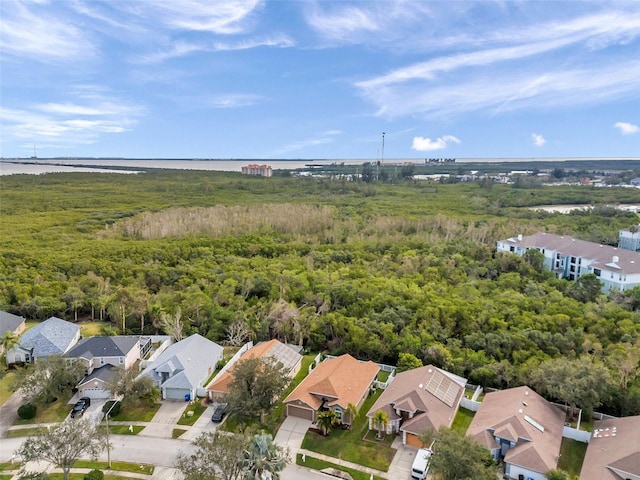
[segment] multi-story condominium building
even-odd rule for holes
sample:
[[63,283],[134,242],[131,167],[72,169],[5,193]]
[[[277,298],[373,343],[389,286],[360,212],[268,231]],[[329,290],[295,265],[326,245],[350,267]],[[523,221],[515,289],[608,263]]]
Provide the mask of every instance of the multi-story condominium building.
[[622,249],[630,250],[635,251],[640,251],[640,225],[638,225],[629,229],[619,231],[619,240],[618,247]]
[[272,166],[265,164],[261,165],[257,164],[249,164],[249,165],[241,167],[242,173],[244,175],[252,175],[257,176],[272,177]]
[[574,281],[584,274],[595,274],[603,284],[603,291],[624,291],[640,285],[640,252],[579,240],[572,237],[546,233],[537,233],[529,236],[518,235],[517,238],[511,238],[497,242],[497,251],[509,252],[522,256],[528,249],[533,248],[537,249],[545,255],[545,266],[559,277]]

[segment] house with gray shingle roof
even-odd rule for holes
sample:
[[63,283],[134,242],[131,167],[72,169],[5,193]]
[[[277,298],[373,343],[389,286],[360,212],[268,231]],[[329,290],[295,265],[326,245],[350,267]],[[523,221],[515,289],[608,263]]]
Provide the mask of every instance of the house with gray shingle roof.
[[150,376],[161,391],[163,399],[171,399],[182,400],[195,398],[198,388],[203,387],[216,368],[218,363],[223,357],[223,347],[199,335],[195,334],[180,341],[170,346],[137,377]]
[[81,380],[77,386],[79,397],[100,398],[109,398],[111,395],[109,389],[114,376],[119,373],[119,368],[111,364],[106,364],[97,368],[96,368],[88,375]]
[[148,350],[152,344],[148,337],[132,336],[95,336],[80,340],[76,345],[67,352],[65,356],[75,361],[79,361],[85,364],[86,368],[86,374],[89,375],[95,369],[108,364],[119,367],[125,368],[129,368],[137,362],[142,356],[142,352]]
[[7,352],[7,361],[9,364],[18,363],[30,363],[40,358],[44,358],[53,355],[63,355],[74,345],[80,340],[80,326],[71,323],[56,317],[51,317],[28,330],[19,338],[19,345],[15,346]]
[[[24,331],[25,327],[25,318],[4,311],[0,311],[0,337],[4,337],[7,332],[10,332],[17,336],[18,336]],[[3,353],[3,345],[0,344],[0,354]]]

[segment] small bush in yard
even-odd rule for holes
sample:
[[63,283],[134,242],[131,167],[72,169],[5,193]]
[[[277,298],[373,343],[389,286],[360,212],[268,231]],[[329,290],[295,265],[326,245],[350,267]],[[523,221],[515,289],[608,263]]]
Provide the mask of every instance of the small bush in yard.
[[120,411],[121,407],[121,403],[118,401],[109,401],[104,404],[104,405],[102,409],[103,413],[105,413],[106,414],[111,408],[110,417],[117,416]]
[[95,469],[91,470],[91,471],[84,475],[84,480],[103,480],[104,478],[104,474],[101,470]]
[[18,415],[21,419],[26,420],[34,418],[36,414],[37,408],[35,404],[27,403],[20,406],[17,411]]

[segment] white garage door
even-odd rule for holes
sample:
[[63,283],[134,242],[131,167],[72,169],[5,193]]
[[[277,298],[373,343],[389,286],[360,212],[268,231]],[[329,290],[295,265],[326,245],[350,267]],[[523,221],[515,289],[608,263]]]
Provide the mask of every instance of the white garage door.
[[106,399],[110,397],[109,392],[104,390],[100,388],[86,388],[81,391],[83,397],[88,397],[94,399]]

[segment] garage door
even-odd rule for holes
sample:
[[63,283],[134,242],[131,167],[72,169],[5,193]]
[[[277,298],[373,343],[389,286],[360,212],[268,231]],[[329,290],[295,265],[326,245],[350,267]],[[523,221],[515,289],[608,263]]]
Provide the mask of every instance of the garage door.
[[167,388],[165,392],[165,399],[180,400],[184,401],[185,399],[185,395],[190,395],[190,390],[188,389],[179,389]]
[[304,408],[291,405],[287,405],[287,416],[294,416],[300,418],[306,419],[312,421],[314,420],[314,411],[309,409]]
[[406,436],[406,445],[415,446],[413,447],[421,448],[424,446],[417,436],[413,434],[407,433]]
[[110,397],[109,392],[104,390],[100,388],[85,388],[81,390],[82,396],[87,397],[94,399],[106,399]]

